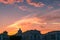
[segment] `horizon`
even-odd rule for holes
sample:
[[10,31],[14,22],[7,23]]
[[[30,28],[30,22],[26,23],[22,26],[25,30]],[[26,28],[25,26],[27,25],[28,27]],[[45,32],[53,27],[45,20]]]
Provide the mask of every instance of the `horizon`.
[[[36,31],[40,32],[41,35],[45,35],[49,33],[56,32],[60,32],[59,30],[47,32],[47,33],[42,34],[41,31],[34,29],[36,30],[28,30],[24,32],[22,32],[22,34],[28,32],[32,31]],[[15,33],[13,34],[8,34],[8,33],[9,32],[5,31],[2,33],[0,33],[0,35],[3,34],[4,32],[8,32],[7,33],[7,35],[12,36],[17,34],[19,30],[20,31],[23,31],[20,29]]]

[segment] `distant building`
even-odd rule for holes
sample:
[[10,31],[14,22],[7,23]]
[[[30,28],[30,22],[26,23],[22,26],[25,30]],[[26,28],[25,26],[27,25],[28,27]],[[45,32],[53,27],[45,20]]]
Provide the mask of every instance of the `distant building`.
[[41,40],[45,40],[45,34],[42,34]]
[[40,31],[35,30],[31,30],[29,31],[25,31],[27,32],[23,33],[23,40],[41,40],[42,36],[40,32]]
[[52,31],[54,32],[50,32],[45,35],[45,40],[60,40],[60,31]]
[[6,31],[4,32],[2,32],[4,33],[0,35],[0,40],[9,40],[9,37]]

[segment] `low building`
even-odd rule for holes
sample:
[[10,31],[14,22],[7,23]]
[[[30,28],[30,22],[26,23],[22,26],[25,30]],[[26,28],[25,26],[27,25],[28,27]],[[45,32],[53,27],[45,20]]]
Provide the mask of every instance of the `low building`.
[[50,32],[45,35],[45,40],[60,40],[60,31],[52,31],[54,32]]
[[0,35],[0,40],[9,40],[9,37],[6,31],[1,34]]
[[27,32],[23,33],[23,40],[43,40],[41,39],[42,37],[42,36],[40,32],[40,31],[35,30],[31,30],[29,31],[25,31]]

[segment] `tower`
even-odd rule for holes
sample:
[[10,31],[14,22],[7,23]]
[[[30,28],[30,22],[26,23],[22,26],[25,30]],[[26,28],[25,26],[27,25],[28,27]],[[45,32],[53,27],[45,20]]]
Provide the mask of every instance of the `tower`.
[[19,29],[16,35],[17,36],[22,36],[22,31],[23,30]]

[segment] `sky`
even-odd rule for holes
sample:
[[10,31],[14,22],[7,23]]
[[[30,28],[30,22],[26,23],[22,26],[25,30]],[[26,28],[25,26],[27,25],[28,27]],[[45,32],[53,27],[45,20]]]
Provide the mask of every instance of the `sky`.
[[24,32],[28,30],[37,30],[41,31],[42,34],[44,34],[51,31],[60,30],[60,0],[0,0],[0,33],[2,33],[4,31],[8,31],[8,33],[9,35],[14,34],[16,33],[19,28]]

